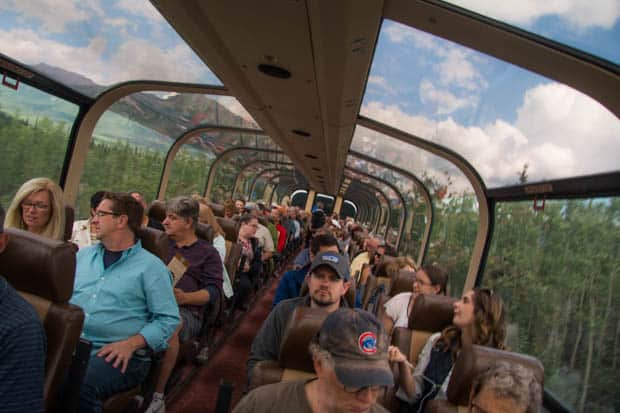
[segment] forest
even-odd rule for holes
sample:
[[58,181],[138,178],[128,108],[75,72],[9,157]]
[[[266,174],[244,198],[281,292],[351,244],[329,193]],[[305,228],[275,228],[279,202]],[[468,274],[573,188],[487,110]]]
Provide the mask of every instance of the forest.
[[[620,198],[547,201],[543,211],[535,211],[531,202],[499,203],[495,211],[495,226],[482,284],[493,289],[507,304],[510,323],[510,347],[515,351],[536,355],[545,365],[545,387],[579,412],[601,411],[608,412],[620,411],[620,309],[618,305],[620,293]],[[0,111],[0,202],[6,208],[17,189],[25,180],[37,176],[47,176],[58,181],[65,156],[70,125],[43,117],[33,119]],[[91,144],[80,186],[76,214],[81,219],[87,214],[89,196],[97,190],[142,190],[151,201],[156,193],[166,152],[131,145],[128,141],[99,140],[96,135]],[[426,262],[437,262],[447,268],[451,278],[451,295],[460,295],[477,229],[477,206],[472,193],[448,194],[433,205],[435,215]],[[175,161],[166,196],[204,191],[206,167],[214,158],[193,150],[181,150]],[[413,200],[408,207],[413,210],[411,233],[405,234],[402,249],[415,259],[424,226],[419,223],[425,214]],[[234,179],[225,167],[223,173],[217,173],[214,187],[220,196],[231,192]]]

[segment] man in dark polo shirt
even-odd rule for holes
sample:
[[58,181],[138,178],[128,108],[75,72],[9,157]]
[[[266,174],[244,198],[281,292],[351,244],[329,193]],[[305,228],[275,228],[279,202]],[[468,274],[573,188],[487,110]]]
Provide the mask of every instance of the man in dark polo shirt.
[[376,413],[388,412],[384,408],[376,403],[378,398],[388,387],[393,386],[393,375],[388,362],[388,338],[382,325],[371,313],[357,309],[341,308],[327,316],[318,334],[310,344],[309,349],[312,356],[317,379],[283,382],[258,387],[250,393],[236,406],[233,413],[278,413],[282,412],[311,413],[337,412]]
[[256,336],[252,344],[250,355],[247,362],[247,369],[248,383],[250,383],[253,367],[259,360],[277,360],[283,333],[288,320],[295,308],[301,306],[306,306],[323,309],[327,312],[332,312],[343,306],[348,306],[343,297],[350,287],[349,262],[346,257],[338,253],[329,251],[318,254],[312,262],[307,279],[309,294],[305,296],[293,298],[281,301],[271,312]]
[[202,318],[205,306],[210,302],[219,298],[223,281],[221,259],[216,249],[206,241],[196,237],[195,230],[199,215],[199,205],[196,201],[188,197],[178,197],[168,201],[166,208],[166,218],[163,223],[167,235],[171,238],[168,250],[167,262],[177,282],[174,286],[174,292],[182,322],[169,341],[169,346],[164,355],[152,402],[146,412],[153,413],[165,411],[164,397],[163,393],[168,379],[176,361],[179,349],[179,340],[186,341],[199,335],[202,324]]
[[[38,316],[30,304],[26,302],[8,282],[0,274],[0,412],[43,412],[44,407],[43,398],[46,346],[46,338]],[[5,213],[0,205],[0,255],[9,243],[9,238],[3,229]]]

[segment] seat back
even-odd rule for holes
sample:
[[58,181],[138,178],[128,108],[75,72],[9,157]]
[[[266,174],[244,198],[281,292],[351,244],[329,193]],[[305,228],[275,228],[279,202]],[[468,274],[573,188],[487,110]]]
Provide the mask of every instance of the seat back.
[[512,365],[519,364],[532,371],[537,381],[541,384],[541,389],[544,382],[544,369],[542,364],[537,358],[527,355],[505,351],[483,346],[473,345],[471,346],[465,346],[460,352],[454,365],[453,370],[448,386],[447,393],[448,401],[457,406],[468,406],[470,400],[472,384],[475,378],[494,364],[500,361],[506,362]]
[[250,385],[251,389],[263,385],[283,381],[289,381],[310,378],[315,376],[312,358],[308,350],[309,344],[320,328],[328,313],[320,309],[305,307],[297,307],[291,315],[284,332],[280,348],[278,361],[262,361],[256,364],[253,371]]
[[409,324],[408,328],[396,327],[392,337],[392,344],[397,346],[407,357],[411,362],[416,363],[420,352],[431,335],[440,331],[452,324],[453,312],[453,304],[456,300],[455,298],[439,295],[421,295],[416,296],[409,320]]
[[169,243],[169,239],[165,232],[149,227],[143,227],[138,230],[137,236],[141,243],[143,248],[160,258],[164,263],[167,258]]
[[239,265],[239,260],[240,262],[242,252],[242,248],[240,244],[226,240],[225,242],[226,248],[226,253],[224,265],[225,265],[231,284],[234,282]]
[[220,204],[213,203],[209,203],[208,205],[211,209],[216,217],[224,217],[224,206]]
[[[345,294],[344,298],[350,308],[355,308],[356,294],[356,288],[355,281],[352,277],[350,281],[351,285]],[[299,296],[303,296],[308,295],[309,291],[306,278],[301,285]]]
[[74,208],[69,205],[65,205],[65,224],[63,238],[64,241],[70,241],[72,236],[73,226],[75,215]]
[[206,241],[212,244],[213,243],[214,233],[214,229],[210,225],[201,223],[197,223],[197,225],[195,231],[197,237]]
[[8,228],[4,231],[10,234],[10,241],[6,249],[0,256],[0,271],[8,281],[35,309],[41,321],[45,331],[47,342],[44,394],[46,411],[51,411],[56,407],[60,389],[71,365],[73,352],[76,348],[82,329],[84,314],[81,308],[68,303],[73,291],[75,272],[75,248],[69,243],[46,238],[21,230]]
[[401,270],[393,277],[387,294],[391,297],[403,292],[411,292],[413,287],[413,282],[415,278],[415,272],[405,270]]
[[218,217],[217,218],[218,223],[224,232],[225,240],[230,241],[236,244],[238,237],[238,226],[236,221],[229,219]]

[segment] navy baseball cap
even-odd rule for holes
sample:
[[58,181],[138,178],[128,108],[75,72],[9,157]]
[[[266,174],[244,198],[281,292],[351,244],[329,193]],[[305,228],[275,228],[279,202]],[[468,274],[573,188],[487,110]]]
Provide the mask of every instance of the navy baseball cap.
[[360,309],[341,308],[328,315],[321,327],[316,339],[320,347],[330,353],[334,362],[336,377],[345,386],[355,388],[370,386],[393,386],[395,381],[388,360],[388,338],[381,322],[372,314]]
[[311,264],[310,273],[312,273],[316,268],[324,265],[328,266],[334,270],[342,280],[346,281],[350,280],[350,275],[349,270],[350,264],[348,260],[344,255],[330,251],[326,251],[318,254],[314,259]]

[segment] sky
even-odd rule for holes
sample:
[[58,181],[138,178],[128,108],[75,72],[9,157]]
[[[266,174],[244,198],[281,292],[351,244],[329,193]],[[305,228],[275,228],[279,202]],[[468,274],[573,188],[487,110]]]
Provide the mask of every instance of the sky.
[[[386,19],[382,27],[361,111],[362,115],[448,147],[460,154],[474,166],[489,188],[516,184],[519,173],[527,163],[529,182],[620,170],[620,122],[618,118],[593,99],[567,86],[470,49]],[[566,43],[573,47],[578,45],[592,47],[589,51],[617,64],[620,60],[620,0],[581,1],[555,0],[545,1],[495,2],[459,0],[460,5],[466,5],[495,18],[514,17],[508,23]],[[396,141],[358,126],[352,146],[363,151],[392,152],[390,161],[410,170],[423,171],[445,182],[445,170],[453,175],[455,170],[439,158],[412,150]],[[456,186],[466,182],[463,175],[452,180]]]
[[[432,141],[448,146],[463,156],[478,170],[488,187],[515,184],[518,172],[527,164],[530,181],[619,170],[620,123],[617,117],[588,97],[566,86],[458,45],[387,20],[382,27],[361,110],[362,114]],[[215,84],[222,83],[181,39],[148,1],[132,0],[2,0],[0,4],[0,52],[30,65],[42,62],[78,73],[101,85],[110,85],[127,80],[146,79]],[[521,0],[517,1],[451,0],[456,4],[592,53],[615,64],[620,64],[620,0]],[[356,147],[390,148],[400,154],[397,161],[410,170],[422,170],[441,178],[446,170],[454,171],[445,162],[377,136],[359,127],[353,140]],[[250,116],[234,98],[222,103],[246,119]]]

